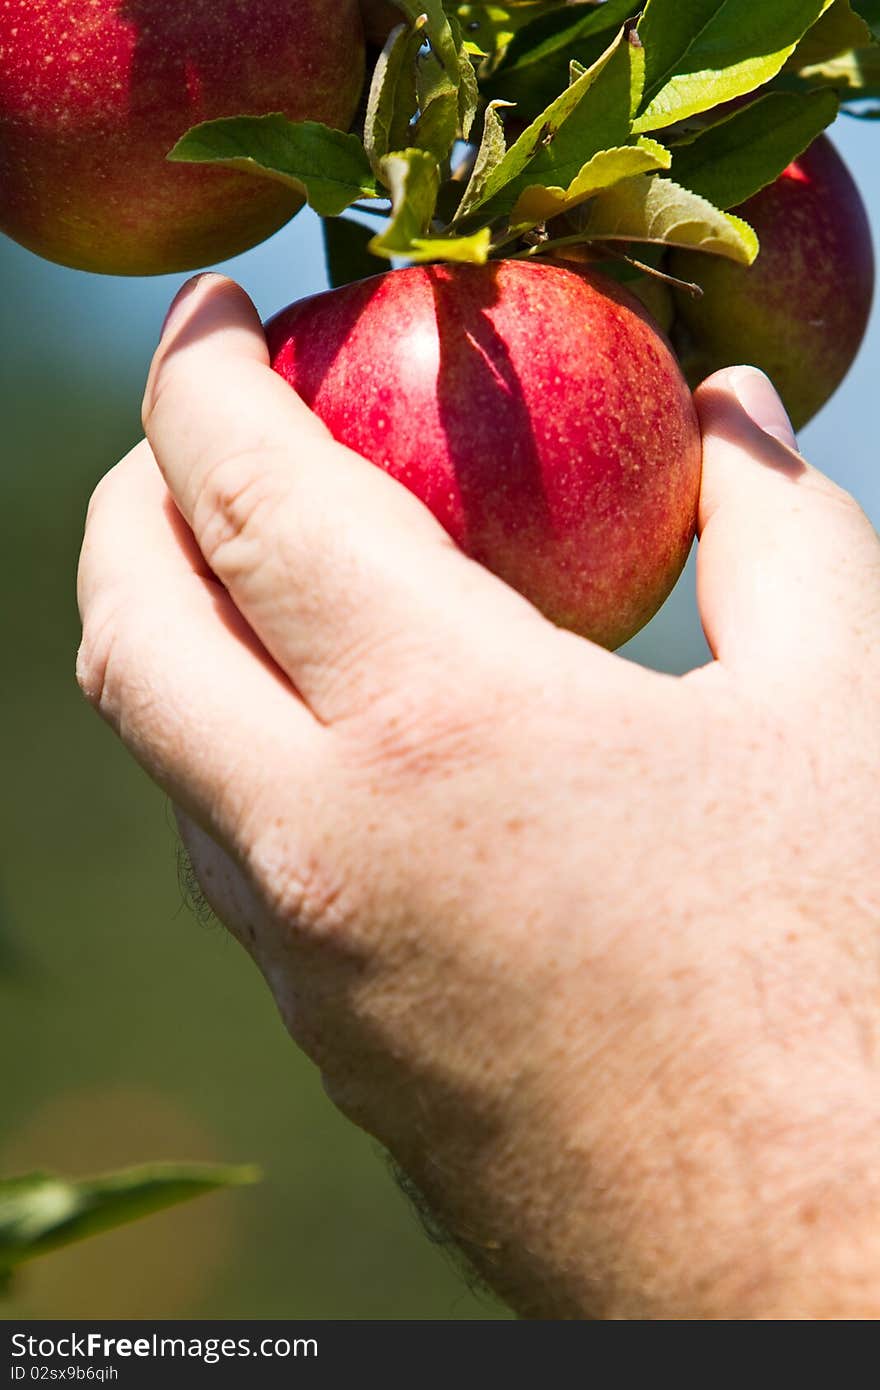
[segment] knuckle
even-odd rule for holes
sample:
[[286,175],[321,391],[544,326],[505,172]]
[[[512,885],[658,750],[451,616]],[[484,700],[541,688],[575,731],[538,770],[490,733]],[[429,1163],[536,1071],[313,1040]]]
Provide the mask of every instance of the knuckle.
[[274,528],[279,502],[278,488],[268,449],[256,446],[251,450],[238,450],[217,460],[206,470],[204,480],[193,505],[193,528],[206,561],[219,576],[231,579],[252,569],[265,552],[267,536]]
[[101,604],[91,609],[85,620],[76,662],[76,677],[79,688],[86,699],[100,713],[109,717],[115,704],[114,697],[118,664],[119,626],[116,605],[106,600]]

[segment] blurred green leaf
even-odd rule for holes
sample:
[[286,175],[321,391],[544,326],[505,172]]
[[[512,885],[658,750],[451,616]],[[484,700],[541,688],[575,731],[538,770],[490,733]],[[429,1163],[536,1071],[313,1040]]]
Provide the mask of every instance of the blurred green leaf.
[[756,5],[753,0],[649,0],[637,29],[646,51],[645,98],[634,129],[643,132],[660,129],[749,92],[765,84],[778,73],[803,36],[827,10],[834,0],[780,0]]
[[835,118],[838,108],[837,96],[829,90],[807,94],[771,93],[752,103],[744,109],[711,126],[691,141],[673,150],[673,177],[678,184],[700,195],[721,209],[736,207],[773,181]]
[[184,135],[167,157],[172,161],[216,164],[275,179],[300,192],[320,216],[336,216],[360,198],[377,196],[379,191],[364,148],[357,136],[340,132],[316,122],[293,123],[279,113],[263,116],[244,116],[214,120],[195,127]]
[[[456,3],[445,0],[447,11],[453,12],[462,26],[469,49],[477,55],[490,57],[497,52],[504,50],[516,32],[526,24],[532,22],[536,16],[559,9],[561,5],[567,4],[569,0],[511,0],[507,3]],[[584,4],[593,4],[597,0],[584,0]]]
[[746,265],[751,264],[758,254],[759,246],[756,234],[742,219],[719,210],[706,200],[666,178],[647,175],[627,180],[598,195],[579,214],[576,224],[586,239],[653,243],[711,252]]
[[785,80],[797,89],[807,89],[819,86],[827,86],[835,89],[842,100],[859,100],[880,95],[880,47],[875,46],[844,54],[819,65],[802,69],[796,78],[789,78]]
[[822,63],[852,49],[856,49],[872,44],[872,32],[865,20],[855,13],[848,0],[834,0],[829,9],[805,35],[788,61],[787,67],[793,70]]
[[15,1266],[69,1244],[224,1187],[245,1185],[258,1181],[259,1175],[254,1168],[195,1164],[151,1164],[89,1179],[64,1179],[41,1172],[0,1180],[0,1280],[7,1279]]

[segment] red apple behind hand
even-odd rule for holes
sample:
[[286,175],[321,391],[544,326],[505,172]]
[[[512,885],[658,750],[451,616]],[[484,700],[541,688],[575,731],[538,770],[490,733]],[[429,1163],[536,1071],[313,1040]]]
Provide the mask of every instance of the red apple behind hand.
[[281,184],[232,171],[168,163],[164,157],[190,126],[215,117],[282,111],[295,120],[312,119],[346,129],[355,112],[363,80],[364,46],[358,0],[73,0],[12,0],[0,5],[0,229],[39,255],[77,268],[120,274],[155,274],[209,265],[253,246],[284,224],[303,204],[297,193]]
[[717,369],[745,361],[760,367],[771,377],[784,400],[796,429],[802,427],[834,393],[856,356],[868,322],[874,287],[874,262],[868,218],[856,185],[830,141],[823,135],[775,181],[735,211],[755,228],[761,243],[760,254],[751,269],[702,253],[678,251],[669,256],[669,269],[675,277],[699,283],[705,292],[702,301],[677,294],[677,315],[685,330],[680,344],[685,371],[693,384]]
[[525,595],[553,621],[614,648],[646,623],[669,593],[681,570],[693,539],[700,478],[700,435],[692,399],[671,349],[636,300],[602,276],[549,265],[508,261],[484,266],[428,266],[388,273],[293,304],[266,327],[273,365],[324,420],[335,437],[387,471],[422,499],[461,547]]

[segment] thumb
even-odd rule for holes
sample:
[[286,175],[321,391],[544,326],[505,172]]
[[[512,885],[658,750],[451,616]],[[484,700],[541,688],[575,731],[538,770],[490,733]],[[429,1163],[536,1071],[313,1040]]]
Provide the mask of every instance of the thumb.
[[698,600],[705,633],[713,653],[725,665],[796,680],[807,673],[823,671],[831,663],[859,663],[864,657],[866,625],[877,635],[880,588],[880,545],[875,531],[852,497],[802,459],[784,407],[769,379],[753,367],[733,367],[710,377],[695,394],[704,440],[704,466],[699,515]]

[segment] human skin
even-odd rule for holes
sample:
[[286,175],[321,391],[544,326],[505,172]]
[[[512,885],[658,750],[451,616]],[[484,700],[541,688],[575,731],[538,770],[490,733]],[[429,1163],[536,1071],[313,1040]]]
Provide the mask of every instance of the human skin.
[[364,73],[364,39],[356,0],[122,0],[18,0],[0,7],[0,230],[43,257],[84,270],[124,275],[160,274],[207,265],[240,253],[272,234],[300,209],[303,197],[281,183],[237,171],[167,162],[166,155],[191,126],[220,117],[281,112],[296,121],[310,119],[347,130],[358,104]]
[[719,374],[697,393],[705,446],[697,589],[713,661],[679,680],[643,669],[550,625],[527,602],[464,556],[411,494],[338,444],[270,368],[259,318],[240,289],[215,277],[201,277],[177,301],[153,366],[143,406],[147,439],[99,485],[89,512],[78,583],[84,632],[77,673],[84,693],[178,806],[187,848],[208,899],[261,967],[292,1036],[320,1068],[332,1100],[391,1151],[490,1285],[524,1317],[609,1319],[874,1318],[880,1315],[880,992],[878,986],[880,543],[855,501],[802,460],[770,383],[749,368]]

